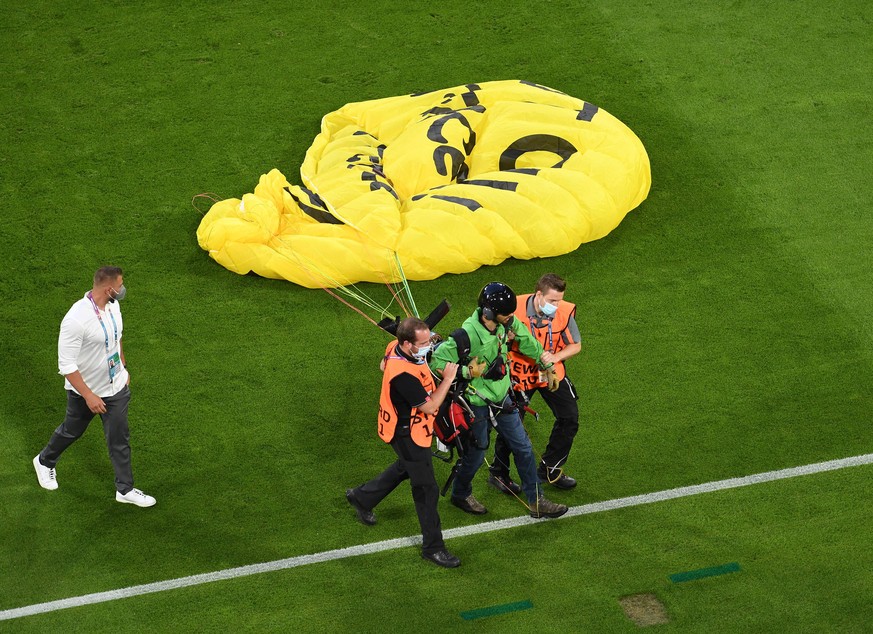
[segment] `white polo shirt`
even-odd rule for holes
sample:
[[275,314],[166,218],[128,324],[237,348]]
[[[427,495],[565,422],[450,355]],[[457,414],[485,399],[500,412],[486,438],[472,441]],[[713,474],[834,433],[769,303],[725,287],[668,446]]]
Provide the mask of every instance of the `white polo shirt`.
[[[119,303],[107,303],[105,309],[99,311],[89,297],[90,290],[85,296],[73,305],[62,320],[58,344],[58,367],[60,375],[68,375],[78,370],[87,386],[101,398],[115,395],[126,386],[128,374],[120,360],[120,342],[122,337],[123,323]],[[66,379],[64,388],[78,393]],[[110,382],[110,358],[114,367],[114,374]]]

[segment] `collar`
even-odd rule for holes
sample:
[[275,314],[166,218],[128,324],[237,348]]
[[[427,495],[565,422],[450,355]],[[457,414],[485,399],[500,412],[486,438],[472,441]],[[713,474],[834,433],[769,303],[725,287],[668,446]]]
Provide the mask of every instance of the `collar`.
[[505,326],[504,326],[498,322],[495,330],[493,333],[486,328],[482,322],[481,314],[479,309],[477,309],[465,323],[469,322],[472,323],[475,333],[480,340],[481,341],[485,341],[489,337],[500,337],[505,331]]
[[550,317],[539,313],[536,308],[534,300],[536,295],[532,295],[527,299],[526,312],[529,320],[535,327],[539,328],[543,327],[553,320],[554,316]]
[[395,351],[398,356],[405,360],[409,362],[417,365],[421,365],[426,363],[426,359],[419,360],[404,352],[401,348],[399,341],[395,346]]

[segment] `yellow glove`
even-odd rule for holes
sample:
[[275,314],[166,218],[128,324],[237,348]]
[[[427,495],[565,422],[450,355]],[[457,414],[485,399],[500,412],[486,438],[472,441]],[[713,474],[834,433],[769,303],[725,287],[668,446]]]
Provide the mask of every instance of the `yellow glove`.
[[556,374],[554,366],[552,366],[544,371],[548,386],[548,391],[553,392],[558,391],[560,382]]
[[471,378],[478,378],[482,376],[486,369],[487,365],[485,361],[479,362],[478,360],[478,356],[473,358],[467,367]]

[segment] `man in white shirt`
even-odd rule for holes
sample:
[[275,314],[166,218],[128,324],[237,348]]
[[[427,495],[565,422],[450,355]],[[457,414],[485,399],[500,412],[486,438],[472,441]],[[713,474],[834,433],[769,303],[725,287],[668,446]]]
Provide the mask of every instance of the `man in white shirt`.
[[105,266],[95,272],[92,290],[70,308],[61,324],[58,346],[58,372],[66,377],[67,403],[65,420],[55,430],[48,443],[32,461],[41,487],[50,490],[58,489],[55,467],[62,453],[83,434],[96,414],[101,417],[110,458],[115,473],[116,501],[144,507],[154,506],[156,499],[133,487],[129,440],[128,407],[130,399],[129,376],[121,343],[123,324],[119,302],[126,295],[121,268]]

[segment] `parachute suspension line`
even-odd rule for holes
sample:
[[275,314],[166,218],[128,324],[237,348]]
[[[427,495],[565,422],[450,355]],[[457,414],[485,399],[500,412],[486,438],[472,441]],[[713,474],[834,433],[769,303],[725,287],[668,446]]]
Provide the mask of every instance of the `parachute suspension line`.
[[380,317],[389,316],[387,308],[382,306],[353,284],[346,286],[341,284],[309,262],[309,266],[303,262],[297,251],[291,249],[298,264],[320,288],[363,316],[374,325],[378,325],[375,320],[328,288],[324,282],[332,284],[341,294],[379,313]]
[[213,203],[209,205],[210,209],[214,204],[221,202],[222,198],[218,194],[211,192],[205,192],[193,196],[191,201],[192,207],[196,210],[203,216],[210,210],[208,209],[205,211],[199,208],[196,203],[199,199],[203,198]]
[[[386,306],[385,308],[354,285],[350,285],[346,286],[337,284],[334,287],[337,291],[348,297],[373,310],[378,312],[380,316],[388,316],[388,311]],[[322,287],[327,291],[327,287]],[[336,282],[334,279],[330,281]],[[334,294],[330,290],[329,293]]]
[[[554,484],[560,479],[563,474],[563,467],[558,467],[558,474],[555,478],[551,478],[549,474],[553,469],[546,464],[546,479],[550,484]],[[530,431],[524,421],[525,417],[522,412],[519,412],[519,416],[521,420],[523,429],[529,438],[532,438]],[[540,463],[544,464],[542,454],[532,447],[533,448],[533,452],[538,464]]]
[[[518,494],[513,491],[509,490],[509,493],[514,497],[515,497],[518,502],[522,504],[525,508],[530,509],[530,505]],[[484,457],[484,462],[489,471],[492,466],[492,463],[488,462],[487,457]]]
[[[391,294],[392,299],[384,310],[384,315],[391,318],[390,310],[391,306],[396,302],[405,316],[412,316],[409,306],[405,303],[401,294],[401,290],[397,282],[393,282],[391,277],[385,275],[380,271],[376,270],[379,276]],[[389,257],[389,261],[393,265],[393,260]],[[393,270],[394,277],[398,277]]]
[[[402,283],[403,294],[408,302],[408,306],[401,298],[401,293],[398,292],[389,284],[392,295],[406,315],[420,317],[405,274],[396,251],[390,249],[393,256],[393,263],[399,279]],[[330,202],[327,197],[322,196],[313,182],[301,171],[301,179],[306,187],[318,195],[330,213],[344,224],[354,229],[357,233],[359,239],[367,235],[362,229],[348,219],[342,216]],[[371,300],[370,307],[380,312],[381,317],[391,317],[388,310],[391,304],[385,307],[378,306]],[[339,284],[334,279],[335,288],[346,290],[347,286]],[[376,241],[369,235],[368,237],[380,246],[386,247]],[[351,287],[355,288],[353,283]],[[358,292],[367,297],[359,291]]]
[[393,252],[394,260],[406,297],[409,301],[412,311],[412,315],[419,317],[419,314],[406,276],[404,272],[397,251]]
[[399,306],[402,310],[404,314],[408,316],[411,315],[410,309],[408,307],[403,301],[402,297],[400,296],[399,291],[394,285],[386,281],[385,284],[391,293],[393,298],[392,303],[386,308],[388,308],[396,301]]
[[375,326],[379,327],[377,322],[370,317],[365,313],[350,303],[345,300],[337,294],[330,289],[326,287],[322,287],[323,290],[359,314]]

